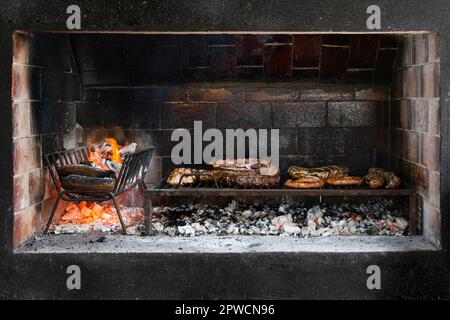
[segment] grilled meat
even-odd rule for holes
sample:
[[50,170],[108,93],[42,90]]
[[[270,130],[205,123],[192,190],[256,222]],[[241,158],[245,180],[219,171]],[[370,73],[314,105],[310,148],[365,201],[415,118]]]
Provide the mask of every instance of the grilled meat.
[[401,184],[401,180],[395,173],[390,171],[386,171],[380,168],[370,168],[369,170],[369,174],[377,174],[381,176],[385,179],[386,183],[385,188],[390,189],[394,189],[398,188]]
[[185,168],[181,167],[179,168],[175,168],[171,173],[167,179],[167,184],[174,186],[179,185],[185,185],[192,184],[196,182],[196,178],[193,174],[194,170],[190,168]]
[[325,181],[324,179],[316,178],[299,178],[297,179],[289,179],[285,181],[284,185],[289,188],[304,189],[309,189],[320,188],[324,186],[325,185]]
[[366,182],[369,186],[371,188],[380,188],[384,185],[385,181],[384,177],[378,173],[376,172],[371,172],[367,174],[364,178]]
[[217,169],[234,172],[238,172],[246,174],[251,174],[269,176],[279,176],[279,171],[278,167],[273,164],[270,160],[260,159],[251,159],[236,159],[216,160],[212,162],[212,166]]
[[364,181],[364,179],[360,177],[356,176],[345,176],[343,177],[335,177],[327,178],[326,181],[327,184],[335,186],[342,186],[357,185],[361,185]]
[[325,179],[333,177],[340,177],[348,175],[349,169],[344,166],[333,165],[329,166],[314,168],[306,168],[297,166],[293,166],[289,167],[288,172],[292,178],[306,178],[310,177],[312,178],[317,177],[315,178]]

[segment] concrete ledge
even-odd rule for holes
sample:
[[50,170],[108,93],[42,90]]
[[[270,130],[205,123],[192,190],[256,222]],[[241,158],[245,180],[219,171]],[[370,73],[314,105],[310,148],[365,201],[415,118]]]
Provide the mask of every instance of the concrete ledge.
[[210,236],[184,237],[157,236],[147,237],[112,235],[105,236],[97,235],[79,235],[51,235],[30,240],[13,253],[18,254],[29,254],[96,253],[252,253],[281,252],[348,253],[393,252],[412,252],[435,251],[439,250],[425,238],[421,236],[401,237],[379,236],[360,236],[313,238],[307,239],[303,238],[268,236]]

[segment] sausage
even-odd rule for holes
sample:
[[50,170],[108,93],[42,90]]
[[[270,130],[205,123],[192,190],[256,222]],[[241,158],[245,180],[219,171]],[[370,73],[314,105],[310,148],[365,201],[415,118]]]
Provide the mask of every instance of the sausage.
[[309,189],[320,188],[324,186],[325,185],[325,181],[324,179],[314,178],[300,178],[298,179],[289,179],[285,181],[284,185],[289,188],[304,189]]
[[343,176],[345,177],[328,178],[326,181],[327,184],[335,186],[340,186],[357,185],[361,185],[364,181],[365,180],[361,177],[357,176]]

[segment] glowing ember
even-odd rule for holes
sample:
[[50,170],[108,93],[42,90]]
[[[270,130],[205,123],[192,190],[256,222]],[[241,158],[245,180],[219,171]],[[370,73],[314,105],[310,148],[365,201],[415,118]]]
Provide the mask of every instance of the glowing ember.
[[[115,207],[111,204],[101,204],[94,202],[89,202],[83,201],[77,204],[75,203],[69,203],[66,208],[64,213],[61,218],[61,224],[91,224],[97,222],[107,225],[116,225],[120,223]],[[143,215],[141,209],[131,208],[127,210],[121,206],[121,210],[124,215],[124,219],[126,224],[139,221]]]

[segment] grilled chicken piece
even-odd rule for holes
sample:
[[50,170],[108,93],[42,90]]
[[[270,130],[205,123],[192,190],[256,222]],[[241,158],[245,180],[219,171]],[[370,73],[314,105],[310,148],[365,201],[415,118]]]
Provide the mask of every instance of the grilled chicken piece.
[[370,168],[369,170],[369,174],[377,174],[381,176],[385,179],[386,183],[385,188],[390,189],[394,189],[398,188],[401,184],[401,180],[395,173],[390,171],[386,171],[380,168]]
[[380,188],[384,185],[385,181],[384,177],[378,173],[376,172],[370,172],[372,173],[368,173],[364,178],[369,187],[374,189],[379,188]]
[[174,186],[179,185],[185,185],[192,184],[196,181],[196,177],[192,175],[186,176],[182,176],[188,174],[193,174],[193,169],[180,167],[181,168],[175,168],[171,173],[167,179],[167,184]]

